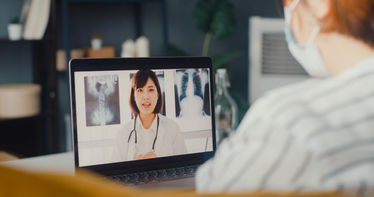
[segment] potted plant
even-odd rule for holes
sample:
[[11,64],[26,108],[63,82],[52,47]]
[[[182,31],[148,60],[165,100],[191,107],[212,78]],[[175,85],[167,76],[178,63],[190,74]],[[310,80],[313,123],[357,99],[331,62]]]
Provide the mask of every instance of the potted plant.
[[[235,31],[236,27],[236,23],[235,12],[233,4],[228,0],[198,0],[196,4],[194,9],[193,14],[195,21],[196,26],[198,30],[205,34],[204,40],[202,44],[202,56],[211,56],[213,61],[213,65],[214,71],[219,68],[228,68],[231,61],[241,55],[240,52],[234,51],[230,51],[212,55],[209,54],[209,50],[212,40],[222,40],[228,37]],[[189,54],[182,49],[177,46],[173,44],[169,44],[168,53],[173,56],[188,56]]]
[[12,17],[9,22],[8,27],[8,32],[9,40],[16,41],[16,40],[20,40],[22,36],[22,26],[20,22],[20,20],[18,16],[14,17]]
[[[198,0],[195,6],[193,13],[194,18],[197,29],[201,31],[205,35],[204,40],[202,44],[202,56],[211,56],[213,63],[213,69],[215,74],[217,69],[227,69],[227,72],[230,73],[230,64],[232,60],[239,57],[241,53],[237,51],[229,51],[223,52],[216,54],[211,55],[209,50],[212,40],[223,40],[227,38],[234,33],[236,26],[236,22],[235,9],[233,4],[228,0]],[[231,91],[233,98],[237,103],[239,107],[239,119],[241,119],[244,115],[249,106],[246,100],[240,92]],[[173,44],[169,44],[169,49],[168,54],[174,56],[187,56],[190,55],[182,49]],[[227,86],[230,86],[229,80]]]
[[[215,40],[222,40],[228,37],[235,31],[236,27],[236,23],[235,12],[233,4],[228,0],[199,0],[196,5],[193,13],[195,18],[196,26],[201,32],[205,34],[205,37],[202,48],[202,56],[209,56],[209,50],[212,39]],[[236,58],[240,56],[240,53],[236,51],[230,51],[222,53],[219,54],[211,55],[213,62],[214,71],[219,68],[229,68],[229,62]]]

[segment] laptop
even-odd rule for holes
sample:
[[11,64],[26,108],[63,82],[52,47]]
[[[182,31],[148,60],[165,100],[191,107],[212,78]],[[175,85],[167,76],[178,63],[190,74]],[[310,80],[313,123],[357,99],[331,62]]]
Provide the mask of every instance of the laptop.
[[197,167],[213,156],[216,149],[216,144],[213,95],[213,74],[211,58],[205,57],[188,57],[184,58],[169,57],[165,58],[121,58],[99,59],[74,59],[70,61],[69,68],[71,109],[75,162],[76,168],[90,170],[115,180],[132,184],[145,184],[193,177]]

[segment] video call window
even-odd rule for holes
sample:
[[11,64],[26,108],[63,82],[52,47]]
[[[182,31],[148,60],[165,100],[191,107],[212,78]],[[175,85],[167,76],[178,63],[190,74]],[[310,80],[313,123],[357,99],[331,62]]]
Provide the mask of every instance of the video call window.
[[167,69],[165,70],[142,70],[75,72],[76,117],[77,123],[78,151],[79,165],[85,166],[163,157],[211,151],[213,150],[212,135],[212,125],[210,103],[209,69]]

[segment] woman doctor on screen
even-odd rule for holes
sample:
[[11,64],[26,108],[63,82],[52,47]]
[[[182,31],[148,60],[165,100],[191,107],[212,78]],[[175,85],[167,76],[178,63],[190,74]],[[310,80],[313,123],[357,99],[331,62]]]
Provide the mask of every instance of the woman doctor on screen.
[[160,85],[155,72],[148,69],[140,70],[132,77],[131,89],[129,103],[134,119],[125,125],[125,128],[119,131],[116,140],[116,145],[114,153],[115,160],[122,161],[145,159],[183,154],[187,152],[183,137],[178,125],[173,121],[164,116],[159,114],[162,108],[163,102]]

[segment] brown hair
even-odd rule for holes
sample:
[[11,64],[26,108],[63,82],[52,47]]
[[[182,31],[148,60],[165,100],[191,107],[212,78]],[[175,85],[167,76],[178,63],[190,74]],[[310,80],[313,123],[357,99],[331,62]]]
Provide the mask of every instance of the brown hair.
[[156,73],[148,69],[143,69],[141,70],[140,70],[134,74],[131,80],[132,81],[131,85],[131,89],[129,102],[132,112],[135,116],[139,114],[139,110],[136,104],[134,93],[135,95],[135,90],[139,88],[143,88],[149,78],[153,81],[156,87],[158,95],[158,99],[154,110],[153,113],[160,113],[163,105],[163,101],[161,91],[160,85]]
[[[334,31],[346,35],[350,36],[354,38],[362,41],[366,43],[372,47],[374,47],[374,0],[330,0],[330,10],[327,16],[323,22],[322,31],[327,32],[332,32]],[[292,0],[283,0],[284,5],[287,6],[294,1]]]
[[330,11],[324,22],[325,24],[323,28],[324,31],[335,31],[347,35],[349,35],[359,40],[363,41],[373,47],[374,47],[374,0],[330,0]]

